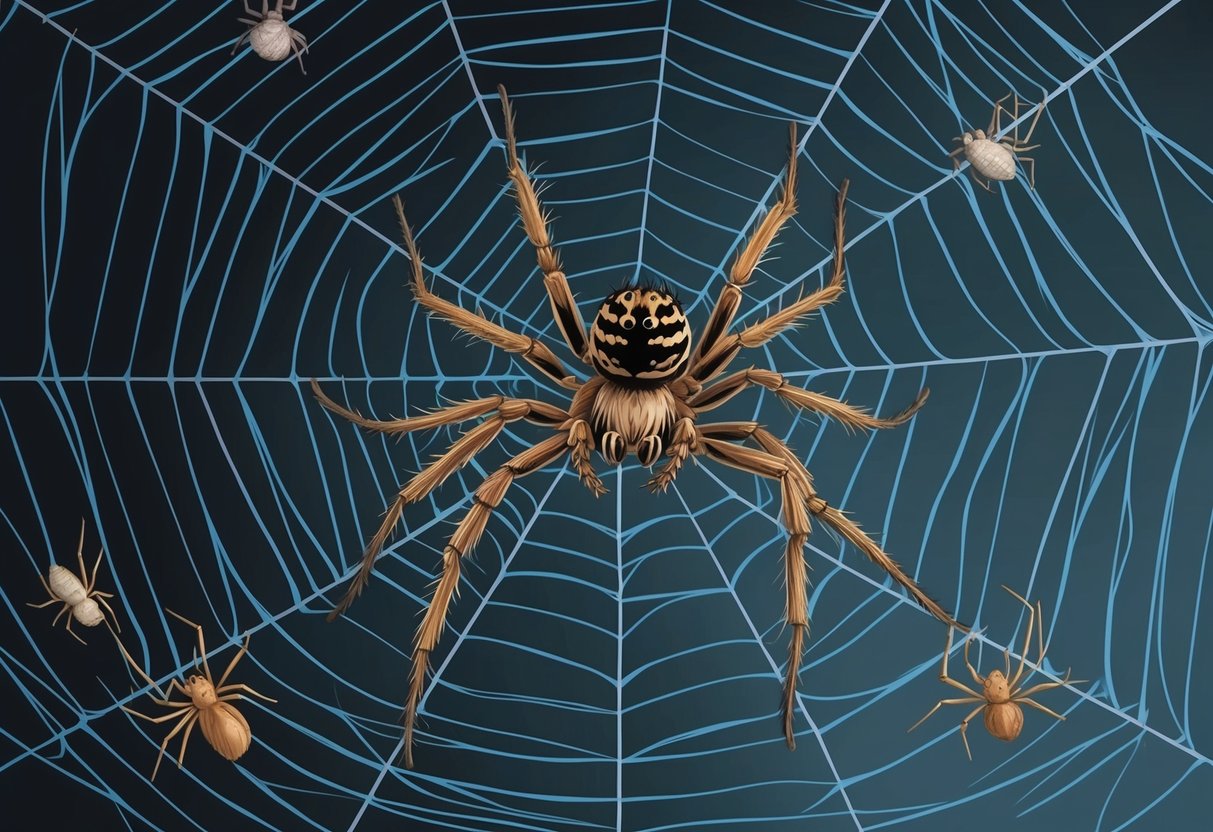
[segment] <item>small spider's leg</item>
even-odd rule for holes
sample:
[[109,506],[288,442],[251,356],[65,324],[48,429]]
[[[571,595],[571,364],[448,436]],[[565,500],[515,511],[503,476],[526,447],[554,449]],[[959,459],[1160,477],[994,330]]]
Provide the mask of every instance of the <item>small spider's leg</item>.
[[592,452],[595,447],[591,429],[589,423],[583,419],[576,419],[570,426],[567,440],[572,462],[581,482],[598,497],[606,493],[607,489],[594,470],[592,462]]
[[302,60],[302,54],[308,53],[309,49],[307,39],[303,34],[297,30],[291,30],[292,45],[296,50]]
[[1060,681],[1040,683],[1022,691],[1012,691],[1012,700],[1018,700],[1024,697],[1028,697],[1040,692],[1070,685],[1081,683],[1086,680],[1071,680],[1070,675],[1071,670],[1067,670],[1066,674]]
[[244,41],[249,35],[249,32],[246,32],[240,35],[234,45],[232,49],[230,54],[234,55]]
[[300,33],[292,31],[291,40],[291,48],[298,61],[302,74],[306,76],[307,74],[303,61],[303,52],[306,51],[306,44],[301,48],[296,36],[303,37]]
[[345,612],[362,591],[368,582],[376,560],[401,517],[405,506],[420,501],[485,448],[499,435],[507,423],[534,416],[536,420],[541,418],[528,400],[507,399],[497,408],[498,413],[465,433],[431,464],[427,466],[397,493],[395,500],[386,509],[384,520],[365,550],[361,564],[342,599],[328,615],[327,620],[331,622]]
[[129,653],[117,635],[113,636],[122,654],[139,677],[143,679],[160,697],[163,701],[169,699],[174,689],[174,685],[178,681],[175,679],[171,679],[167,691],[161,689],[157,683],[153,680],[133,658]]
[[1029,182],[1030,190],[1034,190],[1034,179],[1035,161],[1032,157],[1017,156],[1018,161],[1025,166],[1028,171],[1029,177]]
[[67,632],[73,636],[79,642],[87,646],[87,642],[72,630],[72,624],[75,616],[68,616],[66,627]]
[[[85,585],[86,594],[92,594],[94,589],[97,575],[104,553],[103,547],[99,552],[90,577]],[[80,566],[84,566],[82,562]]]
[[699,446],[696,427],[692,417],[682,417],[675,425],[670,446],[666,453],[671,459],[648,481],[647,486],[651,492],[664,492],[674,481],[687,458],[697,452]]
[[414,431],[455,424],[495,412],[512,402],[524,402],[531,408],[526,419],[537,424],[559,426],[571,415],[563,409],[537,400],[525,399],[512,399],[499,395],[457,403],[419,416],[389,420],[376,420],[363,417],[358,411],[349,409],[335,402],[324,393],[316,380],[312,378],[311,385],[314,395],[324,408],[366,429],[390,435],[401,435]]
[[40,572],[38,576],[48,596],[48,600],[42,603],[38,604],[27,602],[27,606],[39,609],[49,606],[56,603],[66,603],[59,599],[51,589],[46,578]]
[[993,141],[995,136],[1000,129],[1000,113],[1007,109],[1001,105],[1007,100],[1012,98],[1013,93],[1009,92],[1007,95],[995,102],[990,122],[986,130],[986,137]]
[[435,648],[444,628],[447,611],[459,585],[462,558],[469,555],[479,540],[493,511],[499,506],[513,481],[538,470],[567,452],[567,439],[563,433],[551,437],[513,457],[482,482],[475,492],[473,504],[460,522],[444,549],[442,569],[414,639],[413,665],[408,696],[405,709],[404,756],[406,768],[413,768],[412,743],[417,711],[424,687],[429,665],[429,657]]
[[233,670],[241,659],[247,654],[251,636],[246,633],[245,639],[240,649],[234,656],[215,685],[217,690],[223,686]]
[[1030,649],[1033,627],[1036,622],[1036,610],[1025,598],[1003,584],[1004,589],[1023,604],[1027,608],[1029,615],[1025,636],[1024,647],[1021,654],[1018,668],[1013,678],[1008,675],[1010,689],[1014,689],[1019,683],[1023,675],[1027,656]]
[[284,0],[278,0],[278,12],[287,11],[291,11],[295,10],[298,0],[290,0],[289,5],[285,4]]
[[1065,721],[1066,717],[1030,699],[1021,697],[1017,697],[1014,701],[1019,704],[1023,705],[1027,705],[1043,712],[1061,721]]
[[158,699],[149,695],[149,700],[155,704],[165,707],[176,708],[193,707],[192,702],[190,701],[176,701],[169,699]]
[[90,588],[87,579],[87,575],[84,564],[83,555],[83,547],[85,531],[85,519],[82,517],[80,534],[77,553],[81,582],[86,586],[86,591]]
[[525,232],[535,250],[538,264],[544,275],[544,282],[555,321],[569,347],[581,361],[590,362],[589,348],[585,326],[564,272],[557,249],[553,246],[549,231],[549,216],[543,209],[531,180],[517,154],[515,128],[515,116],[504,86],[499,84],[498,90],[502,105],[505,125],[508,175],[514,186],[521,221]]
[[969,170],[975,182],[992,194],[992,189],[988,183],[982,181],[978,174],[976,167],[970,166]]
[[706,388],[687,402],[698,414],[719,406],[751,385],[760,386],[774,393],[783,400],[800,408],[810,410],[840,422],[849,429],[885,429],[900,426],[910,420],[926,402],[930,392],[928,388],[922,388],[914,402],[900,413],[888,418],[875,417],[864,410],[828,396],[790,385],[782,375],[769,370],[751,367],[730,376]]
[[268,14],[269,8],[269,0],[262,0],[262,17],[264,17]]
[[969,649],[972,643],[973,639],[967,637],[964,647],[964,662],[972,677],[978,685],[984,685],[985,679],[978,672],[969,660]]
[[1043,638],[1044,623],[1043,616],[1043,608],[1039,599],[1036,606],[1037,614],[1037,629],[1038,651],[1037,667],[1042,669],[1046,651]]
[[534,367],[563,387],[575,389],[580,386],[549,347],[536,339],[518,334],[491,322],[480,314],[471,312],[432,293],[425,284],[422,260],[406,218],[401,200],[397,194],[393,200],[410,260],[412,273],[412,287],[416,300],[434,315],[444,319],[465,332],[508,352],[520,355]]
[[126,706],[120,706],[121,710],[129,714],[140,718],[146,721],[159,724],[180,717],[190,711],[196,710],[192,704],[183,707],[176,711],[157,717],[152,717]]
[[243,0],[243,4],[245,13],[252,17],[257,15],[257,12],[251,8],[249,4],[249,0]]
[[745,246],[737,255],[730,269],[728,281],[722,288],[690,361],[690,376],[699,379],[703,378],[698,369],[706,355],[711,353],[730,328],[740,304],[742,292],[765,253],[784,224],[797,213],[796,189],[797,185],[797,137],[796,124],[792,122],[789,129],[789,155],[782,189],[779,197],[756,228],[752,232]]
[[963,155],[965,147],[961,145],[948,154],[949,158],[953,159],[957,167],[958,167],[960,163],[959,156]]
[[[966,685],[950,677],[948,665],[949,663],[953,640],[953,628],[948,626],[948,635],[944,653],[942,659],[939,680],[946,684],[964,692],[968,695],[982,699],[983,695],[977,691],[973,690]],[[980,677],[977,677],[979,681],[981,685]]]
[[[849,180],[844,179],[839,186],[834,208],[834,257],[830,280],[821,288],[812,292],[785,308],[737,333],[724,335],[732,321],[741,292],[731,281],[722,291],[717,308],[730,304],[726,317],[720,321],[720,332],[714,332],[712,320],[691,362],[688,377],[699,382],[706,382],[723,372],[740,349],[757,347],[766,343],[785,330],[796,325],[799,319],[837,300],[844,292],[845,262],[845,206]],[[736,293],[736,298],[729,294],[730,290]]]
[[1026,134],[1022,137],[1022,143],[1017,133],[1016,138],[1016,144],[1026,144],[1031,141],[1032,136],[1045,107],[1047,96],[1041,101],[1037,107],[1035,116],[1030,124]]
[[972,762],[972,756],[970,747],[967,738],[967,728],[970,721],[985,709],[988,705],[983,702],[963,719],[960,725],[960,734],[965,747],[968,758]]
[[94,593],[92,597],[108,611],[114,622],[114,626],[117,630],[117,632],[121,632],[120,626],[115,612],[108,602],[106,600],[107,597],[113,597],[106,593]]
[[188,725],[192,724],[199,717],[196,709],[195,712],[187,715],[166,735],[161,744],[158,756],[150,779],[154,781],[167,747],[172,738]]
[[184,735],[183,735],[177,761],[178,769],[182,768],[185,755],[189,739],[194,727],[198,724],[199,718],[198,717],[186,721],[186,726]]
[[907,730],[907,733],[912,732],[938,711],[943,705],[951,705],[968,704],[974,702],[985,702],[984,697],[964,697],[939,700],[925,715]]
[[[71,608],[70,604],[66,602],[62,602],[64,607],[60,610],[52,621],[51,627],[54,628],[57,624],[58,620],[66,613],[70,612]],[[69,617],[69,624],[70,622],[70,615]]]
[[214,684],[214,679],[208,666],[203,630],[202,626],[195,623],[166,607],[165,611],[187,625],[195,629],[197,636],[199,653],[201,657],[203,669],[207,680]]
[[263,695],[244,684],[232,684],[216,688],[216,694],[222,694],[222,699],[233,698],[246,698],[237,693],[233,691],[243,691],[262,700],[272,703],[278,703],[276,699]]

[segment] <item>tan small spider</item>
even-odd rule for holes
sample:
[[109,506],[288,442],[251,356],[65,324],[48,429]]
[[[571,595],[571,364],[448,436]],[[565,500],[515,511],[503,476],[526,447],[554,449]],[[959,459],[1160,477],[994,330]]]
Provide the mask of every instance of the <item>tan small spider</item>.
[[83,554],[85,523],[82,519],[77,555],[79,567],[79,578],[66,567],[53,563],[46,578],[38,575],[50,598],[41,603],[26,603],[30,607],[39,609],[56,604],[63,604],[51,624],[52,629],[64,614],[70,612],[66,620],[66,631],[82,644],[88,643],[72,630],[73,619],[88,627],[94,627],[106,620],[101,607],[108,611],[114,620],[114,627],[120,630],[116,614],[106,599],[113,598],[113,594],[95,590],[97,574],[105,549],[100,550],[90,576],[86,570]]
[[[247,635],[241,648],[228,665],[219,681],[215,684],[207,662],[203,631],[201,626],[166,608],[168,613],[196,630],[203,675],[192,674],[183,680],[170,679],[167,693],[138,665],[119,641],[120,650],[139,676],[156,691],[160,698],[150,697],[155,704],[176,709],[159,717],[152,717],[124,706],[120,709],[153,724],[179,720],[162,742],[151,777],[154,781],[169,741],[184,729],[184,734],[177,759],[178,767],[182,766],[189,738],[195,724],[200,724],[203,735],[215,751],[229,761],[235,761],[245,753],[251,744],[252,733],[248,723],[231,702],[244,698],[243,691],[273,704],[278,700],[267,697],[242,684],[225,684],[233,669],[248,651],[249,639]],[[169,698],[176,688],[188,697],[190,701],[174,701]]]
[[949,627],[940,676],[941,681],[968,694],[965,698],[941,699],[928,713],[908,730],[913,731],[944,705],[981,703],[962,720],[960,734],[970,761],[972,756],[967,737],[967,725],[979,713],[984,712],[984,723],[990,735],[1007,742],[1015,740],[1021,732],[1024,718],[1020,705],[1028,705],[1064,722],[1065,717],[1028,698],[1036,693],[1070,684],[1070,669],[1061,681],[1041,683],[1025,690],[1020,687],[1030,646],[1034,622],[1038,622],[1037,634],[1039,655],[1036,665],[1023,681],[1027,682],[1043,662],[1045,651],[1043,643],[1043,612],[1039,603],[1035,608],[1024,598],[1004,585],[1005,590],[1025,605],[1030,610],[1024,645],[1018,669],[1012,679],[1009,647],[1004,650],[1005,672],[996,669],[983,678],[969,661],[968,654],[972,639],[967,639],[964,648],[965,664],[977,684],[981,686],[980,693],[948,676],[948,659],[952,648],[953,630]]
[[[961,154],[971,163],[970,172],[974,180],[991,193],[990,181],[1010,181],[1016,177],[1016,160],[1023,164],[1029,176],[1029,187],[1034,190],[1034,158],[1018,155],[1034,149],[1041,145],[1028,145],[1045,105],[1045,100],[1041,101],[1026,134],[1021,140],[1017,123],[1011,135],[997,139],[993,138],[1000,132],[1000,114],[1005,111],[1017,122],[1020,117],[1020,99],[1011,92],[995,103],[990,122],[986,130],[966,131],[962,136],[952,139],[962,145],[950,153],[955,169],[959,169]],[[1003,102],[1014,96],[1013,112],[1003,107]],[[986,177],[984,182],[979,175]]]
[[249,25],[249,29],[239,37],[232,50],[233,56],[246,39],[255,53],[267,61],[277,62],[288,58],[292,52],[297,56],[302,73],[306,75],[302,57],[308,50],[307,38],[286,23],[283,12],[295,10],[298,0],[285,4],[283,0],[276,0],[275,8],[269,9],[269,0],[263,0],[260,14],[250,7],[248,0],[244,0],[244,9],[249,18],[239,18],[239,22]]

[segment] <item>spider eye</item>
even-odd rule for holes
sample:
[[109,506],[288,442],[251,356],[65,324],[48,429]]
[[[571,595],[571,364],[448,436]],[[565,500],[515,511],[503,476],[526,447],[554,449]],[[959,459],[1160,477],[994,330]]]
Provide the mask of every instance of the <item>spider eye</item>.
[[651,330],[655,328],[657,324],[654,318],[650,317],[646,317],[643,321],[643,325],[645,329]]
[[626,330],[634,329],[635,323],[635,319],[630,317],[624,317],[620,322],[621,327]]

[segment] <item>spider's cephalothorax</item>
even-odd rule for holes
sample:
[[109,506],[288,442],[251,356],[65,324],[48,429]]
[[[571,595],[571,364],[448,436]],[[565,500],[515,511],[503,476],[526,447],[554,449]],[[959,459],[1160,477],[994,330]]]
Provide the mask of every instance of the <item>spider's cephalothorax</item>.
[[668,292],[653,287],[641,286],[618,289],[604,300],[590,328],[587,346],[589,360],[604,381],[596,390],[589,420],[594,442],[606,462],[615,465],[632,452],[646,468],[653,465],[670,442],[672,431],[678,415],[675,398],[666,387],[687,369],[691,352],[691,328],[678,300]]
[[832,528],[890,575],[916,601],[942,621],[960,627],[849,517],[820,497],[803,462],[784,442],[756,421],[700,423],[700,417],[751,387],[762,387],[793,406],[839,420],[853,429],[889,428],[905,423],[926,402],[926,390],[902,413],[884,420],[836,399],[795,386],[776,370],[752,367],[721,377],[742,349],[760,347],[810,313],[837,299],[843,293],[846,179],[835,203],[833,275],[827,284],[739,332],[731,331],[744,289],[778,231],[796,213],[796,127],[790,127],[791,151],[783,191],[736,258],[696,347],[682,306],[666,290],[640,286],[622,288],[606,298],[587,332],[554,246],[534,187],[517,153],[512,112],[503,88],[499,88],[504,112],[508,172],[515,188],[522,225],[536,253],[557,328],[573,354],[598,372],[583,384],[542,340],[517,333],[435,295],[425,284],[422,262],[398,196],[394,201],[411,264],[413,293],[420,305],[464,331],[523,358],[550,381],[573,392],[565,405],[496,395],[458,403],[424,415],[387,421],[372,420],[331,400],[313,380],[313,389],[322,406],[362,427],[392,435],[484,418],[400,490],[364,553],[360,568],[329,620],[344,612],[367,584],[376,559],[409,505],[423,499],[492,442],[509,423],[525,420],[544,427],[550,435],[510,459],[483,481],[444,550],[440,574],[414,641],[412,673],[405,710],[404,758],[411,768],[413,732],[432,654],[440,637],[449,605],[458,590],[462,560],[473,549],[513,481],[567,457],[582,483],[598,495],[606,491],[592,464],[595,449],[612,465],[633,452],[645,467],[666,459],[648,483],[653,491],[665,491],[691,456],[700,456],[777,482],[788,539],[784,554],[790,646],[784,681],[783,719],[786,742],[793,748],[796,687],[808,624],[807,569],[803,555],[812,517]]
[[691,352],[691,332],[689,323],[677,299],[671,294],[656,288],[641,286],[625,288],[614,292],[604,300],[591,326],[588,348],[593,367],[605,378],[621,385],[633,387],[656,387],[678,377],[686,368]]

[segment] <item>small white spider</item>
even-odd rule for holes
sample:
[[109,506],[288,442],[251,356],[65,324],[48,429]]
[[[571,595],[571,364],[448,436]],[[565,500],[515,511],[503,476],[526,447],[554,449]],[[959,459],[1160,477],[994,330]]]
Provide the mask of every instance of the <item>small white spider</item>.
[[269,0],[263,0],[260,14],[250,8],[248,0],[244,0],[244,9],[249,18],[239,18],[240,22],[247,24],[250,28],[239,37],[232,51],[233,56],[243,42],[247,38],[254,52],[264,59],[270,61],[280,61],[288,58],[293,50],[299,61],[301,71],[306,75],[301,56],[308,50],[306,38],[301,32],[292,29],[284,20],[283,11],[294,11],[298,0],[291,0],[288,6],[283,0],[276,0],[275,9],[269,9]]
[[975,182],[991,192],[990,181],[1009,181],[1014,179],[1016,174],[1015,163],[1017,159],[1023,164],[1029,175],[1030,188],[1034,190],[1034,159],[1018,155],[1037,148],[1041,145],[1028,145],[1046,102],[1041,101],[1026,134],[1021,140],[1017,123],[1012,134],[999,139],[994,138],[1000,131],[1000,114],[1005,111],[1018,122],[1021,102],[1015,94],[1013,113],[1002,106],[1003,102],[1014,96],[1012,92],[995,103],[991,120],[986,130],[966,131],[963,136],[952,139],[963,144],[950,153],[955,169],[959,169],[962,153],[971,166],[970,171]]

